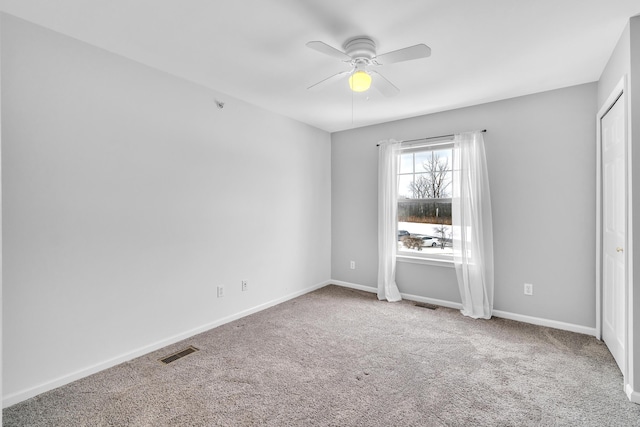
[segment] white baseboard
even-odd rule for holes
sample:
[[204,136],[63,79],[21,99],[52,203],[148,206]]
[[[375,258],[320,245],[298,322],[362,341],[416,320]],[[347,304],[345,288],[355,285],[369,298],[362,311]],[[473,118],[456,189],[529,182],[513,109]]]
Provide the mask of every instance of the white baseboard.
[[5,408],[38,395],[109,368],[136,358],[191,337],[198,334],[230,322],[255,313],[316,290],[333,282],[326,281],[267,302],[181,333],[167,338],[116,357],[76,371],[31,388],[20,391],[3,397],[2,404],[3,408]]
[[634,390],[630,384],[626,384],[625,389],[625,391],[628,397],[629,401],[634,402],[632,403],[640,404],[640,392],[634,391]]
[[460,303],[443,300],[438,299],[419,296],[405,293],[401,293],[402,298],[407,300],[430,304],[453,309],[460,310],[462,309],[462,304]]
[[[493,310],[493,316],[516,321],[563,330],[589,335],[596,336],[596,329],[588,327],[552,320],[540,318],[497,310]],[[409,294],[401,293],[403,299],[432,304],[460,310],[462,309],[462,304],[460,303],[419,296]],[[377,293],[377,288],[342,281],[334,280],[329,283],[349,288],[375,293]]]
[[353,283],[336,280],[333,280],[328,283],[344,287],[359,290],[372,293],[377,293],[377,288],[369,286],[361,285]]
[[[459,303],[443,300],[419,296],[405,293],[401,293],[402,299],[413,301],[426,303],[456,309],[462,309],[462,305]],[[377,288],[374,287],[361,285],[353,283],[336,280],[329,281],[329,283],[348,288],[369,292],[373,293],[377,293]]]
[[516,321],[563,330],[579,333],[596,337],[596,331],[595,327],[588,327],[564,322],[541,318],[518,314],[497,310],[493,310],[493,316]]

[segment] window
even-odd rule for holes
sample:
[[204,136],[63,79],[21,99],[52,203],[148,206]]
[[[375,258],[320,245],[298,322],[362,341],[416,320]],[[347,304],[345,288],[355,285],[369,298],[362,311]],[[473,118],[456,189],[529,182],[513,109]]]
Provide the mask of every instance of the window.
[[413,257],[449,261],[453,260],[452,239],[452,190],[453,141],[447,140],[425,145],[407,147],[402,149],[398,169],[398,256]]

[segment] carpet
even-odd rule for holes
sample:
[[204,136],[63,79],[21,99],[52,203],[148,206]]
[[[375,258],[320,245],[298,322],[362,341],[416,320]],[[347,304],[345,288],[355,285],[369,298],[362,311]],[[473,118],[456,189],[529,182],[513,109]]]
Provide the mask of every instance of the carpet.
[[[622,389],[622,376],[606,347],[594,337],[502,319],[474,320],[462,316],[458,311],[440,307],[435,310],[415,306],[411,301],[392,303],[378,301],[374,294],[333,286],[329,286],[206,332],[176,344],[35,397],[3,410],[4,426],[525,426],[640,426],[640,406],[629,402]],[[191,345],[200,350],[166,365],[157,360]]]

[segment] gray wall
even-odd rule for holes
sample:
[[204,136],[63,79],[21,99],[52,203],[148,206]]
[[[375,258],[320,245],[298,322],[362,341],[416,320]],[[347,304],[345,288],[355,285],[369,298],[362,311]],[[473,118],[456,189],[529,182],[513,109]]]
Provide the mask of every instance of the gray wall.
[[[330,134],[274,114],[10,16],[2,15],[2,222],[4,267],[3,276],[3,402],[13,402],[212,326],[236,316],[323,285],[330,277]],[[216,285],[226,285],[225,298],[216,298]],[[240,280],[249,280],[249,290],[241,293]],[[223,110],[216,108],[215,98],[227,102]]]
[[597,107],[600,109],[622,77],[630,72],[630,61],[631,57],[630,52],[630,27],[628,24],[624,30],[610,57],[606,66],[602,73],[598,83],[598,92]]
[[[485,140],[493,209],[495,266],[495,310],[595,328],[595,273],[594,268],[595,238],[595,145],[596,83],[583,85],[404,120],[340,132],[332,134],[332,279],[375,288],[377,281],[377,141],[389,138],[408,139],[486,128]],[[453,268],[398,262],[397,279],[401,292],[423,297],[460,302]],[[525,282],[534,284],[534,296],[525,296],[522,290]],[[356,270],[349,269],[349,260],[356,260]]]

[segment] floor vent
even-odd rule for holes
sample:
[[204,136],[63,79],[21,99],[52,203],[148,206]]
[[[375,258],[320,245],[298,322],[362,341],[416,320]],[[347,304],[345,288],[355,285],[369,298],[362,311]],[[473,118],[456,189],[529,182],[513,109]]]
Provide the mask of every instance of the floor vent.
[[192,346],[190,346],[185,349],[165,357],[159,360],[165,364],[168,364],[197,351],[199,351],[200,350]]
[[413,304],[417,307],[426,308],[431,310],[435,310],[439,307],[436,305],[425,303],[415,303],[417,304]]

